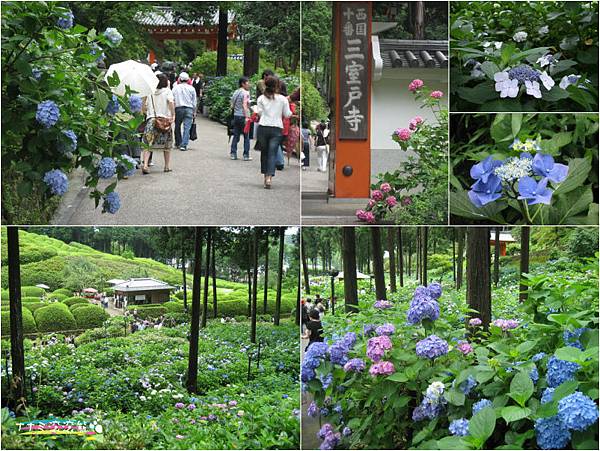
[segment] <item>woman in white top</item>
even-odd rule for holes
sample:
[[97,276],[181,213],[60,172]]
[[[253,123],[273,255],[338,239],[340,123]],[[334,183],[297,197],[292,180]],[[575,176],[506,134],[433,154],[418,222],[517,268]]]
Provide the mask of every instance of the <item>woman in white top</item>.
[[143,151],[143,165],[142,170],[143,174],[149,174],[148,164],[151,151],[162,151],[164,156],[164,172],[171,172],[170,163],[170,154],[173,144],[173,123],[175,116],[174,96],[168,86],[169,82],[167,76],[161,73],[157,75],[159,82],[155,93],[144,100],[143,111],[146,115],[147,120],[143,136],[143,142],[150,148]]
[[275,174],[277,152],[283,138],[282,132],[283,130],[283,117],[289,117],[292,115],[287,98],[277,93],[278,89],[279,81],[275,76],[270,76],[265,79],[265,87],[264,94],[258,98],[256,111],[260,117],[257,140],[261,151],[261,172],[264,176],[264,186],[267,190],[271,188],[272,178]]

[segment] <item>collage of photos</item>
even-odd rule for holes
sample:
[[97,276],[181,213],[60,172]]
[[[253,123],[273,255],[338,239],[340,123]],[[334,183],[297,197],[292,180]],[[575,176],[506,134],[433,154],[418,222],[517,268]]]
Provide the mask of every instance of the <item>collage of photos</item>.
[[0,402],[2,450],[349,450],[599,449],[600,355],[599,0],[343,1],[0,1],[1,54]]

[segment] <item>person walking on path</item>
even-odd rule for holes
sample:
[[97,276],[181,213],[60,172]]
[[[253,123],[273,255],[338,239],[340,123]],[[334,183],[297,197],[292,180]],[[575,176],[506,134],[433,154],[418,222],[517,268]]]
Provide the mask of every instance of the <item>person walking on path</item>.
[[167,76],[161,73],[157,75],[159,82],[156,90],[154,94],[145,98],[143,106],[143,111],[146,115],[146,124],[143,136],[143,141],[150,149],[143,152],[143,164],[142,171],[144,175],[149,173],[148,163],[151,151],[162,151],[164,156],[164,172],[171,172],[170,165],[170,153],[173,143],[173,131],[172,127],[175,115],[174,97],[169,87],[169,82]]
[[244,161],[248,161],[252,159],[250,156],[250,144],[249,133],[244,132],[246,121],[250,114],[249,101],[250,103],[249,82],[248,77],[240,77],[239,82],[239,88],[233,94],[231,98],[231,107],[233,110],[233,135],[231,144],[230,157],[233,160],[237,160],[237,148],[240,138],[242,134],[244,139],[243,150],[243,157]]
[[308,314],[309,320],[306,326],[306,330],[302,337],[304,339],[309,339],[309,342],[305,350],[309,348],[312,343],[324,341],[323,336],[323,329],[320,317],[321,316],[319,310],[312,308]]
[[203,94],[204,84],[203,79],[203,75],[200,73],[195,73],[192,79],[192,85],[196,91],[197,101],[197,112],[202,113],[202,106],[201,101]]
[[[173,94],[175,105],[175,146],[182,151],[187,151],[187,147],[189,142],[190,132],[191,126],[196,114],[196,109],[197,101],[196,90],[190,82],[190,78],[187,72],[181,72],[179,79],[173,90]],[[183,123],[183,136],[180,129]]]
[[325,133],[327,127],[325,122],[323,119],[316,128],[316,149],[318,158],[318,162],[317,171],[326,172],[327,168],[328,154],[327,143]]
[[264,94],[257,99],[256,111],[260,118],[259,122],[258,135],[259,147],[261,150],[261,172],[264,176],[264,189],[271,189],[272,178],[275,174],[276,157],[278,149],[281,144],[282,140],[283,123],[282,118],[291,116],[292,115],[287,98],[277,93],[278,89],[278,79],[272,76],[268,76],[265,81],[265,87]]

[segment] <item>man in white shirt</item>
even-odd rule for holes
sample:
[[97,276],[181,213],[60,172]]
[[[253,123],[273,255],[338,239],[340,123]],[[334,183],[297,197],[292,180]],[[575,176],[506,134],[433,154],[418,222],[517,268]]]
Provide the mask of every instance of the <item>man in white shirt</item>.
[[[173,88],[172,92],[175,100],[175,146],[182,151],[186,151],[189,141],[191,125],[195,117],[196,103],[196,91],[192,85],[188,83],[190,79],[189,74],[185,72],[181,72],[178,82]],[[180,128],[183,123],[183,136]]]

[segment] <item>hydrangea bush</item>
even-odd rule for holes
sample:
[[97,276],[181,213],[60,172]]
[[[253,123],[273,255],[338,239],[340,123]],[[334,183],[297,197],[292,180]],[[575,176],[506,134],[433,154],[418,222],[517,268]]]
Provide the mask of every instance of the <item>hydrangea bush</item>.
[[490,3],[464,2],[451,5],[451,91],[453,95],[453,111],[597,111],[598,105],[598,4],[583,2],[499,2]]
[[[116,212],[119,204],[115,202],[117,181],[127,174],[131,175],[135,165],[116,150],[132,138],[138,125],[142,122],[140,98],[127,89],[123,97],[114,96],[109,88],[120,83],[117,75],[105,83],[100,65],[106,65],[102,50],[119,46],[122,37],[116,28],[108,28],[103,32],[76,25],[77,19],[69,10],[55,2],[15,2],[4,5],[2,12],[2,132],[3,222],[16,223],[48,223],[52,214],[51,206],[56,206],[55,196],[63,196],[68,188],[68,173],[76,168],[82,168],[88,175],[86,183],[97,206],[102,203],[103,211]],[[105,187],[99,187],[99,178],[115,179]],[[24,198],[30,201],[21,205]]]
[[556,287],[535,283],[528,297],[540,300],[534,314],[527,302],[519,308],[520,318],[496,318],[486,331],[476,312],[460,305],[451,290],[444,290],[436,283],[409,291],[405,287],[389,309],[376,308],[372,300],[360,299],[360,312],[325,318],[326,342],[309,347],[306,355],[319,354],[317,359],[304,359],[301,370],[304,390],[310,392],[314,399],[307,412],[308,416],[319,417],[326,430],[319,434],[322,449],[508,449],[541,449],[597,447],[598,393],[598,305],[591,300],[598,296],[598,267],[596,259],[583,270],[587,278],[569,282],[582,297],[575,298],[558,310],[544,304],[544,299],[554,299]]
[[[452,151],[455,177],[451,181],[454,189],[450,194],[450,209],[457,222],[469,220],[516,224],[598,224],[598,205],[595,200],[594,181],[597,177],[597,169],[592,166],[598,160],[588,148],[588,141],[593,147],[594,137],[597,133],[597,115],[584,116],[580,118],[562,118],[546,120],[543,116],[526,116],[519,114],[497,114],[489,131],[492,143],[485,137],[486,129],[478,129],[476,137],[465,137],[462,143],[460,136]],[[574,130],[569,122],[573,122]]]
[[365,209],[357,210],[356,215],[359,220],[370,224],[383,221],[389,221],[401,224],[447,224],[447,190],[448,118],[447,104],[443,92],[427,88],[422,80],[416,79],[409,83],[408,89],[414,96],[415,100],[421,104],[419,108],[430,109],[436,121],[429,121],[418,115],[411,119],[406,127],[399,128],[392,133],[392,139],[398,143],[403,152],[412,151],[408,154],[407,161],[392,173],[378,174],[379,181],[371,186],[371,197]]

